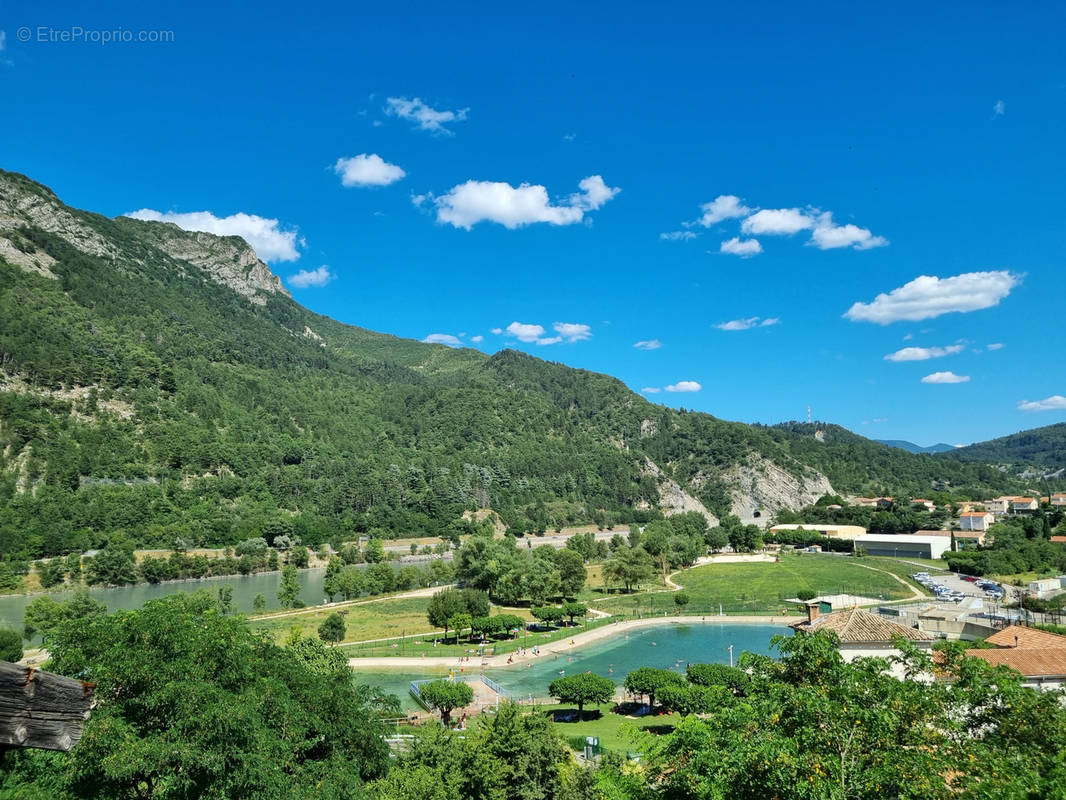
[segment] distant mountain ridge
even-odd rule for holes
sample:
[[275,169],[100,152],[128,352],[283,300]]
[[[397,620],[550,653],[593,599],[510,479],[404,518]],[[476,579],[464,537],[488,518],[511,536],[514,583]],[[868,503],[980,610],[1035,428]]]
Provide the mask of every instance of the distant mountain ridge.
[[942,453],[958,449],[951,445],[944,443],[939,443],[929,446],[924,447],[905,440],[873,440],[885,445],[902,449],[908,452],[917,454],[922,453],[929,454]]
[[965,461],[1022,467],[1029,466],[1059,471],[1066,468],[1066,422],[1027,430],[960,448],[953,448],[951,453],[945,457]]

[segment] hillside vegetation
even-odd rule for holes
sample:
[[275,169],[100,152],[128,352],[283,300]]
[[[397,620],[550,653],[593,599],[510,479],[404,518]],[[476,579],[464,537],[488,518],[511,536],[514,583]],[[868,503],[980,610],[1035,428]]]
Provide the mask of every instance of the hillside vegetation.
[[[934,484],[973,494],[1012,489],[1011,478],[978,464],[908,454],[827,425],[821,442],[811,426],[754,427],[651,404],[613,378],[504,350],[494,355],[410,341],[339,323],[300,307],[242,240],[182,231],[172,224],[108,218],[67,207],[48,189],[18,174],[0,172],[0,559],[17,560],[68,553],[115,542],[168,547],[177,537],[195,545],[230,545],[252,536],[296,535],[309,545],[356,535],[438,534],[464,530],[463,511],[491,507],[516,534],[570,524],[641,521],[656,516],[664,481],[674,481],[718,516],[729,511],[737,492],[759,499],[761,478],[737,480],[737,467],[782,470],[800,485],[823,486],[825,475],[837,492],[926,491]],[[774,502],[797,507],[815,499],[799,495]]]

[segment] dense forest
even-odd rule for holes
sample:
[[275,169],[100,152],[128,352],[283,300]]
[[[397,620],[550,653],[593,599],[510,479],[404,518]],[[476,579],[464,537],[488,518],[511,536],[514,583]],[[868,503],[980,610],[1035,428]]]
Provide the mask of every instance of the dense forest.
[[170,224],[105,217],[68,208],[49,190],[20,175],[0,171],[0,558],[18,562],[98,548],[117,542],[139,546],[232,545],[250,538],[295,537],[310,546],[360,535],[453,535],[464,530],[463,512],[492,507],[513,533],[536,532],[576,523],[624,523],[654,519],[661,479],[648,468],[648,459],[721,517],[731,507],[729,468],[769,461],[803,481],[823,472],[840,492],[926,492],[938,487],[973,496],[1017,488],[1011,477],[982,465],[918,456],[871,442],[834,426],[750,426],[650,404],[613,378],[504,350],[493,355],[410,341],[341,324],[295,304],[241,239],[187,233]]
[[953,450],[943,456],[963,461],[1020,466],[1033,466],[1056,470],[1066,469],[1066,422],[1020,432]]

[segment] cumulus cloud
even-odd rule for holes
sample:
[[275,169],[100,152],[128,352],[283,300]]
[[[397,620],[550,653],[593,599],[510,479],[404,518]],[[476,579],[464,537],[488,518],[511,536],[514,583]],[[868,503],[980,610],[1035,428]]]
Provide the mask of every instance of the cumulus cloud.
[[523,342],[535,342],[544,335],[545,331],[543,326],[535,324],[521,323],[515,320],[505,328],[507,334]]
[[643,387],[641,390],[642,393],[651,394],[657,394],[661,392],[661,389],[658,387]]
[[431,333],[421,340],[424,343],[435,343],[444,344],[453,347],[459,347],[463,346],[463,342],[456,336],[448,334],[436,333]]
[[495,328],[491,330],[495,334],[506,334],[526,343],[534,343],[538,345],[551,345],[565,342],[572,343],[588,339],[592,336],[591,328],[588,324],[557,322],[553,323],[554,336],[545,336],[546,330],[543,325],[513,321],[505,329]]
[[662,347],[662,343],[656,339],[639,341],[633,345],[636,349],[649,351],[658,349]]
[[[441,197],[431,198],[437,209],[437,221],[469,230],[476,224],[483,221],[496,222],[510,229],[541,222],[553,225],[567,225],[581,222],[586,212],[598,209],[617,194],[620,189],[607,186],[600,175],[585,177],[579,184],[580,192],[571,195],[566,204],[553,205],[544,186],[525,183],[515,187],[505,182],[478,181],[470,180],[454,187]],[[425,201],[426,196],[418,196],[416,206]]]
[[471,337],[471,341],[475,343],[480,343],[484,340],[484,336],[482,335],[476,335]]
[[298,288],[321,287],[326,285],[334,279],[335,275],[329,271],[328,266],[324,265],[314,270],[301,270],[295,274],[287,278],[286,281],[291,287]]
[[701,205],[700,209],[702,213],[699,219],[692,223],[708,228],[724,220],[743,217],[749,214],[752,210],[743,204],[739,197],[732,195],[720,195],[712,201]]
[[1005,115],[1005,102],[1000,98],[993,106],[993,117],[1001,117]]
[[1061,410],[1066,410],[1066,397],[1059,395],[1052,395],[1042,400],[1036,401],[1020,401],[1017,406],[1018,410],[1035,412],[1036,411]]
[[967,273],[947,278],[923,275],[888,293],[881,293],[870,303],[856,302],[844,315],[847,319],[887,324],[902,320],[919,320],[933,318],[947,313],[975,311],[995,306],[1021,282],[1021,277],[1005,270]]
[[405,177],[406,173],[401,167],[387,162],[376,154],[368,154],[364,153],[350,158],[339,158],[334,166],[334,170],[341,178],[342,185],[346,187],[377,186],[385,186],[393,183]]
[[695,232],[684,230],[686,231],[676,231],[660,233],[659,238],[666,241],[676,241],[691,240],[696,238],[700,235]]
[[259,258],[265,261],[293,261],[299,259],[297,232],[293,230],[283,230],[278,219],[266,218],[241,212],[225,217],[218,217],[208,211],[179,213],[175,212],[162,212],[145,208],[124,215],[135,219],[170,222],[185,230],[206,232],[222,236],[240,235],[253,249]]
[[850,247],[857,250],[865,250],[887,245],[889,241],[883,237],[873,235],[869,229],[859,227],[853,224],[835,225],[830,212],[825,212],[817,216],[811,236],[810,244],[823,250]]
[[815,220],[798,208],[786,208],[782,209],[764,209],[756,212],[742,221],[741,228],[743,233],[751,235],[791,235],[801,231],[813,228]]
[[589,339],[592,335],[590,326],[586,324],[555,322],[552,329],[564,340],[568,342],[575,342]]
[[622,189],[615,187],[609,187],[600,175],[593,175],[582,179],[579,183],[580,192],[571,195],[570,202],[573,207],[585,210],[596,210],[619,193]]
[[715,327],[724,331],[739,331],[746,330],[757,327],[763,327],[772,326],[780,323],[780,318],[763,318],[756,316],[747,318],[733,320],[717,324]]
[[420,98],[392,97],[386,99],[385,113],[391,116],[395,116],[415,123],[418,129],[444,135],[453,135],[453,131],[445,127],[446,124],[466,120],[469,109],[451,110],[442,110],[434,109],[423,102]]
[[961,343],[944,347],[906,347],[885,356],[884,360],[895,362],[920,361],[943,357],[961,352],[965,348]]
[[753,256],[763,252],[763,248],[757,239],[740,240],[738,236],[733,238],[722,242],[720,246],[720,252],[739,256],[745,258]]
[[970,376],[964,376],[958,375],[950,371],[941,371],[932,373],[921,378],[921,382],[927,384],[954,384],[968,382],[970,381]]
[[695,381],[687,380],[683,380],[665,387],[666,392],[685,393],[699,392],[702,388],[701,384]]
[[1006,346],[1002,343],[992,343],[986,346],[988,350],[993,351],[999,350],[1004,348]]

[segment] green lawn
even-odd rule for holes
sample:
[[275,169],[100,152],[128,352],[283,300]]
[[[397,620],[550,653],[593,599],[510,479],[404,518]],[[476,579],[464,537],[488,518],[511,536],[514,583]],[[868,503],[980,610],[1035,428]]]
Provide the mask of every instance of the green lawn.
[[[609,750],[621,753],[641,751],[641,744],[633,739],[643,732],[666,733],[672,730],[674,721],[678,719],[677,715],[631,717],[610,712],[613,704],[585,706],[585,719],[574,722],[553,722],[556,731],[570,742],[577,737],[595,736],[599,738],[601,750]],[[550,715],[555,710],[572,710],[574,706],[563,704],[544,704],[526,708],[529,713]],[[578,749],[578,741],[572,741],[571,747]]]
[[[433,645],[434,636],[408,636],[402,641],[356,643],[342,647],[347,657],[379,657],[416,656],[447,657],[471,654],[479,649],[479,644],[469,642],[465,635],[457,645],[451,637],[448,644]],[[545,645],[555,641],[567,639],[581,632],[610,623],[614,619],[604,618],[593,618],[583,624],[542,632],[532,631],[524,632],[515,640],[507,639],[489,642],[485,651],[487,655],[511,653],[521,647],[528,648]],[[508,609],[507,613],[517,613],[517,610]],[[520,615],[529,618],[528,612]]]
[[386,599],[358,605],[352,605],[336,609],[323,609],[266,619],[250,618],[249,623],[253,628],[265,631],[278,641],[283,641],[294,626],[300,628],[302,635],[309,636],[317,635],[317,628],[328,615],[339,610],[347,625],[345,641],[352,641],[399,636],[403,633],[427,632],[434,628],[428,622],[426,615],[429,597]]
[[[717,613],[720,605],[723,611],[733,613],[778,614],[789,607],[783,602],[805,589],[821,594],[846,593],[887,600],[901,600],[910,596],[908,586],[920,588],[907,577],[907,565],[885,559],[813,555],[782,555],[780,562],[727,563],[706,565],[682,572],[675,578],[692,600],[683,612],[691,614]],[[598,609],[620,614],[649,614],[674,609],[672,594],[664,592],[615,596],[595,604]],[[907,586],[902,585],[881,569],[903,577]]]

